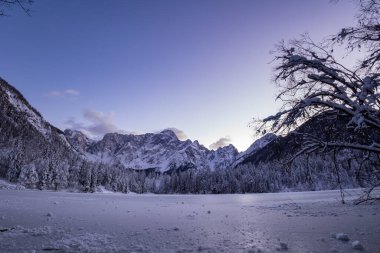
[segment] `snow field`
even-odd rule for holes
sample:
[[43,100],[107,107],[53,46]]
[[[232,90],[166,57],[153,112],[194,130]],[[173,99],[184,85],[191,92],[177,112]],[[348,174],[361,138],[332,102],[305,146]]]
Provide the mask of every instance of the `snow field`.
[[[380,219],[379,215],[380,205],[364,205],[340,204],[338,191],[270,193],[266,194],[194,195],[112,194],[96,193],[92,194],[25,190],[21,191],[2,189],[0,195],[0,252],[179,252],[334,252],[380,252]],[[356,190],[347,191],[355,195]]]

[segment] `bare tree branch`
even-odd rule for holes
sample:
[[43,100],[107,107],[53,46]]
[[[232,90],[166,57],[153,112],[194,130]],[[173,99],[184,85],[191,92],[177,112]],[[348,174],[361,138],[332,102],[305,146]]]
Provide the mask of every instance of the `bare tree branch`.
[[10,9],[13,7],[17,7],[21,8],[23,12],[25,12],[29,17],[30,15],[30,11],[29,6],[34,3],[32,2],[35,0],[0,0],[0,16],[5,16],[6,14],[6,10]]
[[[380,4],[374,0],[362,0],[361,5],[361,13],[357,27],[344,29],[337,35],[322,43],[315,43],[307,33],[299,39],[288,42],[290,43],[280,42],[276,47],[274,62],[278,63],[274,70],[274,81],[279,88],[277,99],[283,102],[282,108],[277,114],[267,117],[260,121],[256,121],[254,125],[258,133],[263,134],[270,132],[281,134],[287,134],[308,120],[327,112],[348,116],[347,127],[354,127],[353,136],[361,131],[367,131],[380,133],[380,78],[379,69],[373,66],[380,65],[380,25],[378,21],[380,13]],[[333,47],[341,44],[346,41],[351,48],[356,43],[369,46],[367,49],[370,54],[366,56],[356,68],[352,70],[336,60]],[[336,140],[320,140],[320,143],[315,142],[299,152],[304,152],[330,146],[357,149],[380,153],[380,149],[372,143],[340,142]],[[372,64],[363,64],[370,61]],[[374,57],[378,50],[378,56]]]

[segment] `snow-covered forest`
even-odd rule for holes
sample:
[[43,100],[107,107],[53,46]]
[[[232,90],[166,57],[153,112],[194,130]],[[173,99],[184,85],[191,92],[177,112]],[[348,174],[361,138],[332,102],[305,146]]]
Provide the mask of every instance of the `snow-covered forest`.
[[[251,163],[242,164],[228,169],[202,170],[191,168],[183,170],[176,170],[164,172],[154,170],[140,170],[126,169],[121,166],[111,166],[106,164],[75,160],[71,161],[54,163],[41,159],[27,165],[22,166],[18,172],[14,169],[3,172],[5,176],[9,181],[18,183],[32,189],[48,189],[59,190],[66,189],[79,190],[87,192],[96,192],[98,187],[103,186],[110,191],[145,193],[244,193],[255,193],[285,191],[317,190],[330,189],[362,187],[372,186],[378,182],[378,178],[372,173],[373,167],[378,165],[377,157],[362,158],[363,154],[358,152],[355,156],[349,152],[345,152],[335,160],[331,156],[318,154],[300,156],[290,163],[277,160],[256,165]],[[331,168],[337,169],[332,173]]]

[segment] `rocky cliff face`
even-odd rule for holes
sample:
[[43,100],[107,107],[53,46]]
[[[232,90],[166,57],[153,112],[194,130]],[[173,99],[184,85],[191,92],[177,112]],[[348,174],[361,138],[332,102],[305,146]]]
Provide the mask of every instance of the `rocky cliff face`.
[[97,141],[90,140],[82,133],[78,131],[66,130],[65,134],[68,140],[75,149],[83,154],[87,159],[112,165],[117,165],[126,168],[142,170],[143,169],[155,169],[162,172],[179,169],[183,170],[188,168],[217,170],[218,169],[227,169],[234,161],[239,152],[232,145],[214,150],[209,150],[195,141],[188,140],[184,141],[179,140],[173,131],[167,130],[157,133],[150,133],[139,135],[129,135],[114,133],[106,134],[101,140]]

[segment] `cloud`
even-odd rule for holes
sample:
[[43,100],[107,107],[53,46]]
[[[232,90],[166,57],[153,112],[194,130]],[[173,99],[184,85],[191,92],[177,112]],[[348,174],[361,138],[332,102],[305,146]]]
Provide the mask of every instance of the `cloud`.
[[58,97],[73,96],[77,96],[81,93],[77,90],[73,89],[66,89],[64,90],[58,90],[50,91],[47,95],[50,97]]
[[172,128],[168,128],[164,130],[169,130],[173,131],[179,140],[183,141],[188,139],[188,137],[186,133],[184,131],[174,127],[170,127]]
[[83,114],[84,119],[89,123],[86,124],[79,122],[72,118],[67,120],[65,123],[69,128],[82,131],[83,132],[90,137],[100,137],[107,133],[111,133],[115,132],[122,133],[129,133],[120,129],[114,124],[113,119],[113,113],[108,113],[108,114],[101,112],[93,110],[86,110]]
[[92,123],[86,127],[86,130],[94,134],[95,135],[104,135],[105,133],[116,132],[119,130],[113,122],[111,114],[105,114],[101,112],[90,110],[88,110],[84,112],[84,118],[90,122]]
[[231,144],[231,138],[227,136],[228,137],[223,137],[218,140],[210,145],[209,148],[215,150],[221,147],[227,146],[227,145]]

